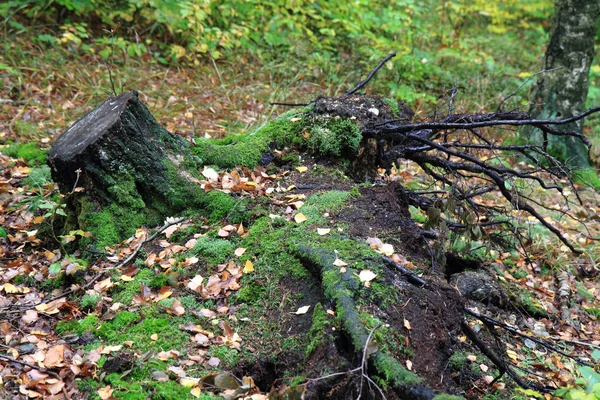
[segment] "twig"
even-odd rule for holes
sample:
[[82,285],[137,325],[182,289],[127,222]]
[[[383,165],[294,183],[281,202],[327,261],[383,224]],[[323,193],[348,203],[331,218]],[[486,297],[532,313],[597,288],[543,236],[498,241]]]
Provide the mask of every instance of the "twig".
[[361,379],[359,393],[357,399],[358,400],[361,398],[362,394],[363,380],[366,379],[369,383],[374,385],[377,389],[381,395],[382,399],[386,400],[386,397],[382,389],[368,376],[367,371],[368,347],[371,340],[373,333],[383,324],[379,324],[370,331],[364,345],[362,357],[360,366],[353,369],[347,371],[334,373],[323,376],[316,378],[311,378],[307,380],[309,383],[331,378],[337,376],[353,374],[357,372],[361,372]]
[[356,86],[345,93],[342,97],[345,97],[353,94],[359,90],[367,84],[383,66],[387,61],[396,56],[395,52],[389,54],[382,60],[379,63],[368,75],[363,81],[359,82]]

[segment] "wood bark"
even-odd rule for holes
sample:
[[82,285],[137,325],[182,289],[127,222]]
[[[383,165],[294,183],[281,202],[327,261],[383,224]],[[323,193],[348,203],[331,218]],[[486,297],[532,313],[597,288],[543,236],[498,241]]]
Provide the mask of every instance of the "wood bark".
[[[589,81],[589,72],[594,56],[594,44],[600,16],[600,2],[596,0],[555,0],[555,11],[548,45],[543,64],[543,73],[532,93],[530,114],[542,119],[561,119],[570,117],[585,110]],[[560,137],[552,136],[548,138],[550,153],[574,168],[589,169],[588,149],[580,139],[575,137]],[[544,140],[542,133],[538,128],[530,131],[532,142],[540,143]],[[583,132],[583,119],[567,126],[568,129]]]

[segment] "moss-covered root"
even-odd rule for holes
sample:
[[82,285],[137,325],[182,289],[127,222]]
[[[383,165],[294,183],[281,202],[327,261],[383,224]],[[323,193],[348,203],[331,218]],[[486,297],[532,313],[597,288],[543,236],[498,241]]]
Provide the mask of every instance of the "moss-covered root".
[[[325,296],[336,305],[337,313],[345,330],[354,346],[356,351],[361,351],[367,343],[368,333],[365,326],[361,323],[353,297],[359,283],[353,273],[349,270],[340,275],[339,269],[333,265],[336,258],[335,253],[319,248],[314,248],[306,246],[299,246],[294,250],[303,262],[321,276]],[[369,356],[369,368],[370,372],[380,377],[399,394],[402,398],[410,400],[453,399],[460,399],[460,397],[443,394],[436,394],[434,390],[423,384],[422,379],[402,366],[395,358],[381,351],[377,350]]]

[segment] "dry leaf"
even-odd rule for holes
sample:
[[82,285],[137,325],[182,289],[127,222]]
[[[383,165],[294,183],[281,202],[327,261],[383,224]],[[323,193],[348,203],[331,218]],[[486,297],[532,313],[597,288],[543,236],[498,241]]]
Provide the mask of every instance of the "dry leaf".
[[303,222],[307,221],[308,218],[302,213],[298,213],[294,216],[294,220],[299,224]]
[[348,264],[341,260],[337,258],[336,259],[333,263],[334,266],[343,267],[343,266],[347,266]]
[[187,283],[187,287],[193,291],[196,291],[198,287],[200,287],[202,284],[204,279],[202,276],[198,275],[196,275],[192,280]]
[[248,249],[244,248],[240,247],[241,248],[237,248],[234,253],[237,257],[241,257],[245,252]]
[[318,228],[317,231],[318,235],[322,236],[327,234],[330,233],[331,229],[327,228]]
[[394,250],[393,245],[385,243],[387,244],[383,244],[379,249],[379,252],[385,255],[386,256],[390,256],[394,254]]
[[372,281],[377,275],[371,271],[369,270],[362,270],[359,275],[359,278],[361,282],[365,282],[366,283]]
[[307,167],[305,166],[298,166],[300,167],[296,167],[296,170],[300,172],[301,173],[303,173],[307,171]]
[[295,314],[299,315],[306,314],[310,308],[310,304],[309,306],[304,306],[299,308],[295,313]]
[[469,361],[474,362],[476,361],[477,357],[474,355],[468,355],[467,358]]
[[480,364],[479,366],[480,368],[483,372],[487,372],[489,368],[488,366],[484,364]]
[[413,364],[410,360],[406,360],[406,365],[408,370],[410,371],[412,370],[412,366]]
[[155,341],[158,340],[158,334],[154,333],[156,334],[153,334],[150,336],[151,340]]
[[218,181],[219,175],[214,169],[210,168],[206,168],[202,171],[202,175],[204,176],[211,181]]
[[406,319],[404,319],[404,326],[407,330],[411,330],[412,329],[411,326],[410,322]]
[[339,271],[340,274],[344,274],[347,270],[345,267],[341,267]]
[[97,392],[99,396],[102,400],[106,400],[110,398],[111,397],[114,390],[113,388],[112,390],[110,385],[107,386],[98,390]]

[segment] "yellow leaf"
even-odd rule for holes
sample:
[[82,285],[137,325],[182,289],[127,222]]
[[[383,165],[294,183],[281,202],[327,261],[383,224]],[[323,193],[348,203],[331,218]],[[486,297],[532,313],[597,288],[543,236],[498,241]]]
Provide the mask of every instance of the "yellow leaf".
[[295,313],[295,314],[299,315],[306,314],[310,308],[310,304],[309,306],[304,306],[299,308]]
[[254,271],[254,268],[252,262],[249,260],[247,260],[243,269],[243,273],[249,273]]
[[158,335],[156,333],[154,334],[153,334],[150,336],[151,340],[156,341],[158,339]]
[[307,171],[307,167],[303,166],[298,166],[300,167],[296,167],[296,171],[297,170],[301,173],[303,173]]
[[120,278],[122,281],[129,282],[133,280],[134,280],[134,278],[127,275],[121,275]]
[[345,267],[341,267],[339,271],[340,274],[344,274],[347,270]]
[[299,224],[303,222],[307,221],[308,218],[302,213],[297,213],[294,218],[295,221]]
[[318,228],[317,231],[318,235],[320,235],[322,236],[327,234],[330,233],[331,229],[327,228]]
[[199,387],[194,387],[190,392],[193,397],[199,398],[201,393],[201,391]]
[[412,329],[411,326],[410,322],[406,319],[404,319],[404,326],[407,330],[411,330]]
[[199,379],[184,377],[185,378],[181,378],[179,382],[182,386],[187,387],[192,387],[197,385],[199,381]]

